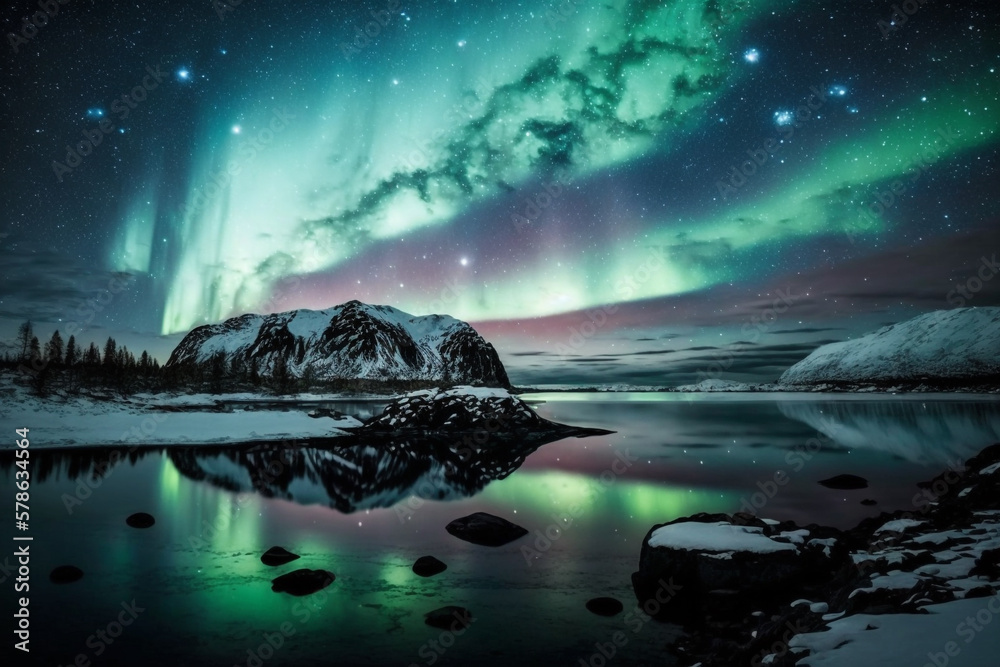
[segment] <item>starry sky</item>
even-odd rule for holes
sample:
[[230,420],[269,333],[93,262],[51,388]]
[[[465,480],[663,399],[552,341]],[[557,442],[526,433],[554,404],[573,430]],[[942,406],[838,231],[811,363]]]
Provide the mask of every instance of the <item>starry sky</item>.
[[991,2],[909,2],[894,15],[893,3],[865,0],[478,1],[406,0],[295,3],[183,0],[167,3],[69,2],[41,21],[36,3],[20,0],[2,10],[6,47],[0,84],[7,149],[0,171],[5,204],[0,212],[0,333],[9,342],[19,322],[31,317],[39,332],[73,329],[82,341],[110,336],[164,358],[189,328],[238,314],[327,307],[351,299],[388,304],[415,314],[443,312],[470,322],[496,345],[515,383],[599,383],[676,384],[708,377],[768,381],[822,342],[844,339],[927,310],[1000,304],[1000,280],[968,281],[993,274],[1000,238],[997,159],[1000,123],[1000,21]]

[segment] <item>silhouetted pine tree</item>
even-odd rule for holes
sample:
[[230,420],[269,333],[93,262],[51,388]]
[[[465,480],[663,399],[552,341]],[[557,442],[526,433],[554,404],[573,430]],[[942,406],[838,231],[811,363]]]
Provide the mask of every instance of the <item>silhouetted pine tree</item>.
[[17,342],[20,346],[20,353],[19,360],[24,362],[29,360],[30,347],[33,336],[34,337],[32,324],[30,320],[21,324],[18,329]]
[[63,363],[64,348],[63,341],[57,329],[53,334],[46,346],[46,362],[55,366],[61,366]]

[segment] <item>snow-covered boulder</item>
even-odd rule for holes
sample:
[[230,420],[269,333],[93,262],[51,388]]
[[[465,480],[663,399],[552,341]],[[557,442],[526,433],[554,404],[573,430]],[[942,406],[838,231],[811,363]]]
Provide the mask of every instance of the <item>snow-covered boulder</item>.
[[633,584],[640,604],[648,604],[667,581],[677,586],[677,598],[661,607],[660,616],[686,622],[701,622],[708,614],[718,617],[737,616],[755,609],[793,600],[792,591],[801,594],[801,587],[826,579],[846,561],[846,550],[835,548],[839,532],[828,528],[817,534],[789,523],[767,522],[747,514],[728,515],[703,513],[655,526],[647,534],[641,551],[639,569],[633,576]]
[[[808,525],[805,536],[780,524],[775,535],[759,524],[760,532],[733,540],[711,531],[683,529],[665,538],[674,546],[719,547],[730,543],[767,552],[775,548],[760,540],[761,535],[774,541],[801,536],[803,542],[830,545],[832,550],[847,551],[847,562],[827,579],[812,586],[793,582],[782,590],[791,602],[774,607],[775,598],[755,598],[753,612],[736,619],[719,596],[703,596],[706,602],[694,608],[695,619],[707,619],[678,643],[677,651],[706,667],[726,667],[739,664],[814,665],[923,664],[930,652],[942,655],[943,637],[955,636],[955,628],[969,627],[974,615],[1000,599],[1000,467],[1000,442],[967,459],[964,467],[951,468],[918,486],[922,489],[910,509],[872,516],[833,540],[828,536],[816,537],[829,529]],[[964,664],[993,664],[1000,642],[989,630],[976,637],[976,652]]]
[[1000,307],[983,307],[936,311],[885,327],[856,339],[823,345],[784,372],[778,383],[785,386],[828,384],[841,387],[863,385],[884,387],[926,385],[941,388],[992,383],[1000,384]]

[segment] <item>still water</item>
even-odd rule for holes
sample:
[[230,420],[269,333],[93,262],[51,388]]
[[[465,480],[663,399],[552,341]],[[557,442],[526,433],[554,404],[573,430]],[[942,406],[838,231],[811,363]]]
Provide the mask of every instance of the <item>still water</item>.
[[[652,525],[697,512],[734,512],[752,505],[763,516],[847,527],[883,509],[909,508],[918,482],[1000,440],[1000,403],[993,399],[946,396],[895,399],[806,395],[558,394],[524,396],[546,418],[571,425],[615,430],[614,434],[553,442],[481,443],[470,460],[461,443],[429,442],[279,452],[267,446],[202,449],[158,449],[134,453],[101,476],[94,472],[109,450],[31,451],[31,664],[68,665],[83,659],[95,665],[343,665],[598,664],[595,643],[608,647],[616,631],[626,638],[609,665],[673,664],[664,649],[679,629],[637,615],[630,583],[643,537]],[[498,549],[465,543],[444,532],[447,522],[477,510],[502,516],[530,530],[530,535]],[[270,591],[270,579],[300,567],[334,571],[337,580],[321,593],[299,598]],[[458,637],[424,625],[423,614],[445,604],[468,607],[477,620]],[[867,477],[871,488],[858,491],[827,490],[816,482],[844,472]],[[625,603],[625,613],[609,618],[592,615],[583,605],[595,596],[613,596]],[[423,580],[409,568],[422,555],[434,555],[449,565],[445,573]],[[281,568],[266,567],[258,556],[276,544],[303,556]],[[47,580],[51,568],[76,564],[86,575],[74,584],[56,585]],[[126,515],[141,511],[154,515],[157,525],[142,531],[125,526]],[[6,451],[0,461],[8,490],[13,488],[12,459]],[[790,478],[781,488],[768,483],[779,470]],[[875,508],[859,504],[864,497],[879,501]],[[6,619],[13,596],[4,593]],[[4,588],[15,576],[5,570]]]

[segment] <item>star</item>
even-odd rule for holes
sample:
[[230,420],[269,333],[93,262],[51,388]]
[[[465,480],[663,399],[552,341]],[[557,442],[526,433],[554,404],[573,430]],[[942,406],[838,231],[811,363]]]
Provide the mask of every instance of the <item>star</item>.
[[794,120],[794,113],[790,111],[782,110],[774,112],[774,120],[777,125],[782,126],[790,125]]
[[745,61],[754,64],[758,63],[760,59],[760,53],[758,49],[754,48],[750,48],[745,52],[743,56]]
[[842,97],[846,96],[848,91],[846,87],[842,85],[834,85],[829,89],[829,94],[833,96]]
[[191,75],[190,71],[186,68],[182,68],[177,71],[177,78],[182,81],[188,81]]
[[463,256],[460,260],[460,264],[463,266],[467,266],[469,262],[468,258],[464,257]]
[[239,125],[236,125],[232,126],[231,131],[234,134],[240,134],[241,130],[241,128]]

